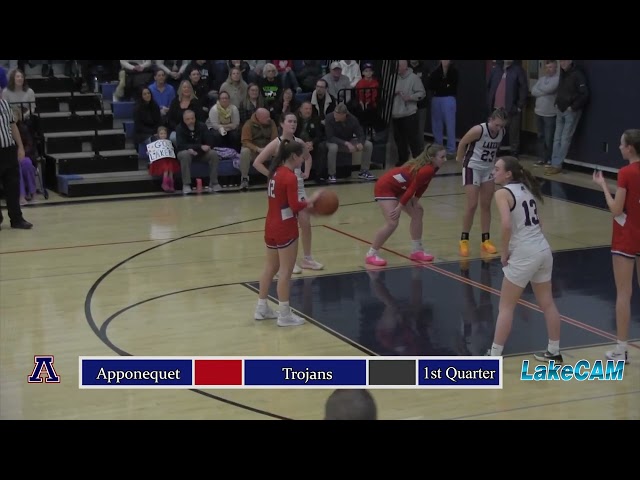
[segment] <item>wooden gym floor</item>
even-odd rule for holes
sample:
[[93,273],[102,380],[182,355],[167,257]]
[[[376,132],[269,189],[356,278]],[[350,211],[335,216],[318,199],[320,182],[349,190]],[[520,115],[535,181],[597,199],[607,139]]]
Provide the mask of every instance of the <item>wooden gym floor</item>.
[[[262,235],[266,203],[263,190],[213,195],[134,196],[116,201],[62,199],[54,194],[25,208],[25,217],[36,225],[32,231],[10,230],[6,221],[0,235],[0,419],[321,419],[328,390],[79,390],[78,385],[78,357],[91,355],[224,356],[276,355],[280,356],[419,355],[479,355],[491,344],[502,275],[498,259],[479,255],[479,217],[472,231],[472,258],[462,263],[457,252],[464,201],[458,164],[448,162],[425,196],[425,245],[437,256],[433,266],[418,266],[409,260],[408,223],[406,217],[384,251],[389,267],[375,272],[364,268],[364,253],[382,218],[372,198],[373,182],[334,185],[343,205],[332,218],[314,220],[313,253],[326,269],[295,276],[291,304],[310,321],[301,327],[277,328],[274,322],[255,322],[252,318],[264,255]],[[523,382],[518,379],[523,359],[531,359],[530,353],[546,346],[545,320],[533,304],[518,306],[513,332],[505,352],[503,390],[372,390],[382,419],[640,419],[640,373],[634,363],[626,366],[622,382]],[[593,190],[588,174],[569,173],[546,179],[543,214],[546,234],[556,254],[554,277],[557,304],[564,317],[561,345],[567,362],[602,359],[615,338],[615,297],[610,256],[611,215],[604,210],[603,193]],[[52,354],[62,383],[54,385],[27,384],[35,354]],[[633,300],[631,361],[640,358],[640,294],[636,283]],[[495,209],[491,235],[499,245],[499,231]],[[524,300],[533,301],[529,291]]]

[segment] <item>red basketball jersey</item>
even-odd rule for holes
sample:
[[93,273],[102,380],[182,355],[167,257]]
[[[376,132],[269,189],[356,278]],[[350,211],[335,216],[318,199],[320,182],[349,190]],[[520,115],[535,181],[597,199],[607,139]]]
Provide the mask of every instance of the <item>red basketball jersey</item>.
[[401,205],[406,205],[410,199],[414,197],[419,198],[423,195],[438,170],[434,165],[425,165],[419,169],[417,173],[413,174],[408,166],[402,166],[391,169],[378,180],[374,189],[374,194],[376,198],[398,198]]
[[618,173],[617,187],[626,189],[625,201],[622,218],[616,218],[613,222],[613,239],[612,243],[615,244],[626,253],[633,255],[640,254],[640,162],[635,162],[621,168]]
[[306,207],[306,201],[298,201],[298,179],[294,172],[285,166],[280,166],[269,180],[267,189],[268,199],[268,211],[265,223],[265,237],[282,243],[293,239],[298,238],[298,228],[297,213]]

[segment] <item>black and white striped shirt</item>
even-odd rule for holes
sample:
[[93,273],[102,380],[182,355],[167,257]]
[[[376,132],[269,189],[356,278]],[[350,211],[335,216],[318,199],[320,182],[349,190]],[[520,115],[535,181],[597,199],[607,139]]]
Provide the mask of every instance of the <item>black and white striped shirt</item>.
[[4,99],[0,99],[0,148],[7,148],[15,145],[16,144],[12,133],[11,124],[15,123],[13,112],[8,102]]

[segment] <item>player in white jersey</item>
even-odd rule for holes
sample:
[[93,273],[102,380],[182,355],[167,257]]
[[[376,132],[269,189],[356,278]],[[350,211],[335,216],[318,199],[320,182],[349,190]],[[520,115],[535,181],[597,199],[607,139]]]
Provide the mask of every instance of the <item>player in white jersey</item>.
[[492,113],[487,122],[473,127],[464,135],[459,144],[457,152],[457,161],[463,163],[462,179],[467,199],[465,213],[463,219],[463,227],[459,247],[461,256],[465,257],[469,256],[469,233],[471,229],[478,204],[480,204],[480,214],[482,237],[481,250],[493,255],[498,252],[490,239],[491,205],[495,188],[493,180],[493,174],[494,162],[505,134],[505,127],[508,116],[504,109],[497,109]]
[[[283,141],[296,141],[304,145],[304,172],[299,168],[294,171],[298,180],[298,194],[299,200],[303,200],[307,198],[305,190],[304,180],[308,178],[311,170],[312,158],[303,140],[294,136],[297,126],[297,116],[293,113],[287,113],[282,116],[280,123],[282,130],[282,135],[276,138],[269,143],[255,159],[253,165],[256,170],[268,177],[269,173],[268,169],[265,165],[266,162],[273,160],[279,149]],[[311,251],[311,237],[312,233],[310,213],[306,210],[303,210],[298,213],[298,220],[301,230],[301,237],[304,257],[301,266],[295,264],[293,273],[297,274],[302,272],[302,269],[320,270],[324,268],[323,265],[314,260]]]
[[499,158],[495,163],[494,174],[494,182],[502,187],[495,192],[495,199],[501,218],[502,245],[501,254],[504,275],[500,297],[499,310],[492,348],[487,355],[500,356],[511,330],[515,308],[526,286],[530,283],[539,306],[545,316],[549,340],[547,351],[535,354],[535,358],[540,361],[553,360],[557,363],[562,363],[563,359],[559,348],[561,319],[553,298],[551,281],[552,277],[553,261],[552,251],[542,231],[537,202],[542,203],[540,188],[537,179],[527,170],[523,168],[516,158],[507,156]]

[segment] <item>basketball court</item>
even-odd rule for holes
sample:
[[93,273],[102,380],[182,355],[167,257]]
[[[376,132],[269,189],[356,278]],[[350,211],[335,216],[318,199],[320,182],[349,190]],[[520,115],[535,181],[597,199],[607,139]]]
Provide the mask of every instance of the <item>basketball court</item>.
[[[5,222],[0,237],[0,328],[2,332],[0,398],[1,419],[320,419],[329,390],[84,390],[78,389],[78,357],[119,355],[156,356],[381,356],[481,355],[491,346],[502,278],[499,256],[480,256],[479,214],[471,233],[471,257],[462,262],[457,250],[465,199],[458,164],[449,161],[424,195],[425,246],[437,259],[431,264],[417,264],[409,259],[408,219],[402,215],[400,226],[383,251],[388,267],[365,269],[364,256],[383,217],[372,198],[373,184],[356,181],[330,186],[340,197],[341,207],[333,217],[313,219],[313,255],[326,269],[294,276],[291,306],[308,321],[302,327],[278,328],[274,322],[252,320],[264,258],[263,228],[267,205],[263,187],[246,193],[136,196],[129,199],[67,200],[53,196],[25,209],[25,218],[36,225],[32,231],[11,230]],[[626,366],[623,381],[521,382],[522,361],[547,345],[544,320],[529,289],[518,306],[504,361],[503,390],[372,390],[381,419],[640,419],[640,374],[634,362]],[[570,173],[544,179],[545,203],[540,207],[545,233],[555,253],[554,295],[563,320],[561,347],[567,363],[601,359],[615,341],[615,293],[610,254],[611,219],[601,192],[593,189],[589,175]],[[27,384],[35,354],[54,354],[60,385]],[[640,360],[640,292],[636,281],[632,300],[631,361]],[[494,207],[491,236],[499,246],[499,221]]]

